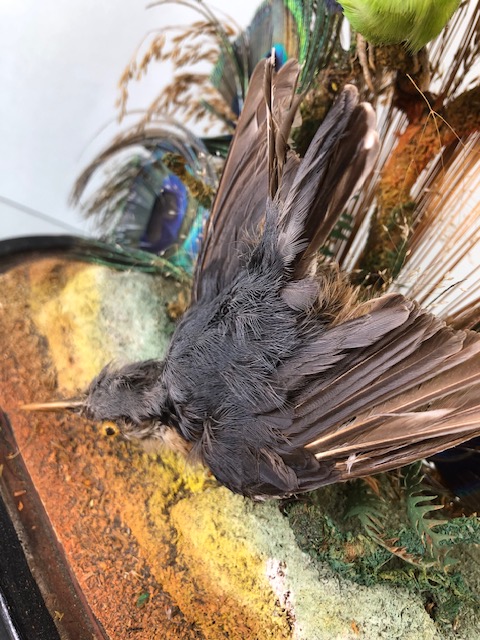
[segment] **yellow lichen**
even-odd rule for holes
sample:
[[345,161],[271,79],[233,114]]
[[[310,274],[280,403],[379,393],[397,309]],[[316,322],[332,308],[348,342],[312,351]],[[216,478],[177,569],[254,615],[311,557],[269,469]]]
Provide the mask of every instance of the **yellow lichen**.
[[100,299],[98,284],[98,267],[91,265],[68,264],[60,272],[55,261],[42,261],[31,268],[31,295],[29,300],[33,319],[39,332],[48,338],[51,356],[56,368],[59,387],[68,392],[75,392],[85,387],[108,360],[109,354],[105,352],[102,337],[98,330],[97,321]]

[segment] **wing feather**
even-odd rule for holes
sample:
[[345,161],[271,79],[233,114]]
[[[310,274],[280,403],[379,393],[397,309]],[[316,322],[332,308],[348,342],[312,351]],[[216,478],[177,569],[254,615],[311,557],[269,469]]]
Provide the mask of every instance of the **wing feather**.
[[[205,274],[216,270],[216,265],[221,264],[221,268],[217,270],[215,281],[221,278],[221,282],[216,282],[216,289],[221,288],[234,276],[238,269],[241,250],[240,242],[258,235],[259,227],[264,217],[268,191],[269,165],[267,161],[267,109],[264,90],[265,76],[269,61],[262,60],[256,67],[251,77],[249,89],[225,165],[212,211],[206,226],[194,277],[193,296],[196,300],[202,295],[208,295],[203,282]],[[276,118],[280,123],[291,111],[292,103],[295,99],[295,90],[300,69],[296,60],[290,60],[272,77],[272,91],[275,97]],[[299,162],[291,151],[288,155],[285,170],[290,182]]]
[[[293,394],[294,405],[290,414],[290,424],[282,431],[292,449],[303,449],[314,455],[319,463],[317,481],[311,467],[304,478],[297,472],[300,492],[318,486],[393,469],[431,455],[480,434],[480,337],[473,332],[456,331],[412,302],[398,296],[385,296],[376,301],[368,314],[327,329],[311,350],[308,358],[303,352],[291,360],[291,384],[303,390]],[[290,379],[287,371],[282,371],[282,380]]]

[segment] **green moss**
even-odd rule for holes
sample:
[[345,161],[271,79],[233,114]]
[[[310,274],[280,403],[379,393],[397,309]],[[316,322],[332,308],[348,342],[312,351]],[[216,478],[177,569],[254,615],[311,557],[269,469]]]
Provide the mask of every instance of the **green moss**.
[[[286,505],[285,512],[300,547],[318,563],[327,563],[335,573],[358,584],[372,587],[381,583],[403,588],[420,597],[426,609],[446,638],[457,622],[459,615],[468,620],[478,634],[465,637],[480,637],[480,627],[472,614],[479,606],[477,577],[465,575],[465,561],[459,552],[461,543],[480,544],[480,521],[476,517],[442,520],[432,496],[420,493],[421,476],[414,476],[415,470],[402,481],[409,482],[410,489],[400,491],[401,479],[391,475],[379,476],[375,493],[362,481],[356,481],[335,488],[333,501],[331,488],[315,492],[310,499]],[[470,545],[470,550],[478,566],[480,558],[479,549]]]

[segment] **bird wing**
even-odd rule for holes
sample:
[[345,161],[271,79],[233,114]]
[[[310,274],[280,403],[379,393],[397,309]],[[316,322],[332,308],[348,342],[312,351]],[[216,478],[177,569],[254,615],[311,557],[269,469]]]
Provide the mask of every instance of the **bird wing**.
[[[267,161],[267,112],[264,94],[265,70],[269,63],[263,59],[256,67],[251,77],[247,96],[228,155],[211,213],[204,229],[202,243],[194,276],[193,299],[209,294],[205,282],[215,281],[216,289],[220,288],[230,281],[237,271],[242,250],[241,241],[257,236],[261,222],[264,218],[267,195],[269,167]],[[294,60],[289,60],[273,77],[276,107],[282,120],[291,110],[299,73],[299,64]],[[294,173],[298,162],[296,155],[290,152],[285,174]],[[207,272],[210,277],[205,279]]]
[[[315,489],[321,486],[398,468],[480,436],[480,338],[475,332],[455,330],[400,295],[390,294],[365,304],[362,315],[326,329],[315,341],[289,359],[278,371],[277,388],[291,391],[284,395],[283,405],[247,418],[238,428],[231,424],[228,430],[206,425],[201,455],[218,479],[232,490],[253,497],[269,496],[280,497]],[[269,434],[270,441],[257,442],[259,435]]]
[[258,405],[254,410],[241,399],[206,420],[197,451],[218,480],[235,492],[254,497],[265,496],[281,497],[315,489],[321,486],[398,468],[476,437],[480,437],[480,338],[475,332],[455,330],[401,295],[390,294],[358,305],[358,315],[338,324],[317,329],[317,339],[308,341],[277,369],[268,382],[276,396],[259,394]]
[[284,202],[279,202],[280,216],[280,227],[292,244],[299,246],[294,263],[296,278],[300,278],[307,273],[318,250],[324,245],[350,198],[371,171],[378,153],[379,144],[374,109],[367,103],[359,103],[358,91],[353,85],[346,85],[315,135],[296,173]]
[[[397,295],[387,295],[371,302],[368,313],[330,328],[303,353],[299,353],[284,365],[280,376],[302,390],[294,395],[291,423],[283,432],[292,450],[305,449],[312,454],[320,464],[320,480],[311,472],[303,476],[297,473],[300,491],[311,489],[322,484],[346,480],[396,468],[431,455],[480,434],[480,339],[475,332],[456,331],[434,316],[424,311],[415,303]],[[325,478],[324,465],[331,470]]]
[[371,170],[378,151],[378,138],[375,128],[375,113],[370,105],[358,102],[358,91],[351,85],[345,87],[315,135],[302,161],[288,148],[288,140],[300,99],[295,93],[299,70],[298,64],[291,59],[277,72],[272,71],[272,64],[268,60],[259,62],[252,76],[246,100],[230,150],[212,211],[206,226],[194,278],[193,299],[206,295],[212,297],[236,275],[242,254],[242,242],[257,236],[265,217],[267,198],[274,198],[281,213],[280,224],[287,240],[296,246],[295,276],[299,278],[307,271],[317,251],[327,239],[350,197]]

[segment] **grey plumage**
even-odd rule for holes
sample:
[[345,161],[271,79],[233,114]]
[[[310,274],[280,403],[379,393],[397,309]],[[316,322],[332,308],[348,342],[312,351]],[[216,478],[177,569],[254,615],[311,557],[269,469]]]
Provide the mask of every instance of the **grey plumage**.
[[355,87],[346,87],[317,133],[303,161],[288,149],[288,136],[299,101],[295,93],[299,65],[290,61],[277,74],[267,60],[256,67],[205,235],[194,278],[192,305],[178,324],[164,362],[152,361],[128,365],[118,371],[107,368],[90,384],[83,411],[94,420],[116,420],[125,437],[184,443],[184,449],[210,467],[215,477],[232,490],[250,496],[286,496],[328,484],[401,466],[480,434],[480,341],[475,333],[455,331],[399,294],[362,302],[336,266],[318,261],[317,255],[352,193],[370,170],[378,148],[373,111],[369,105],[359,104]]

